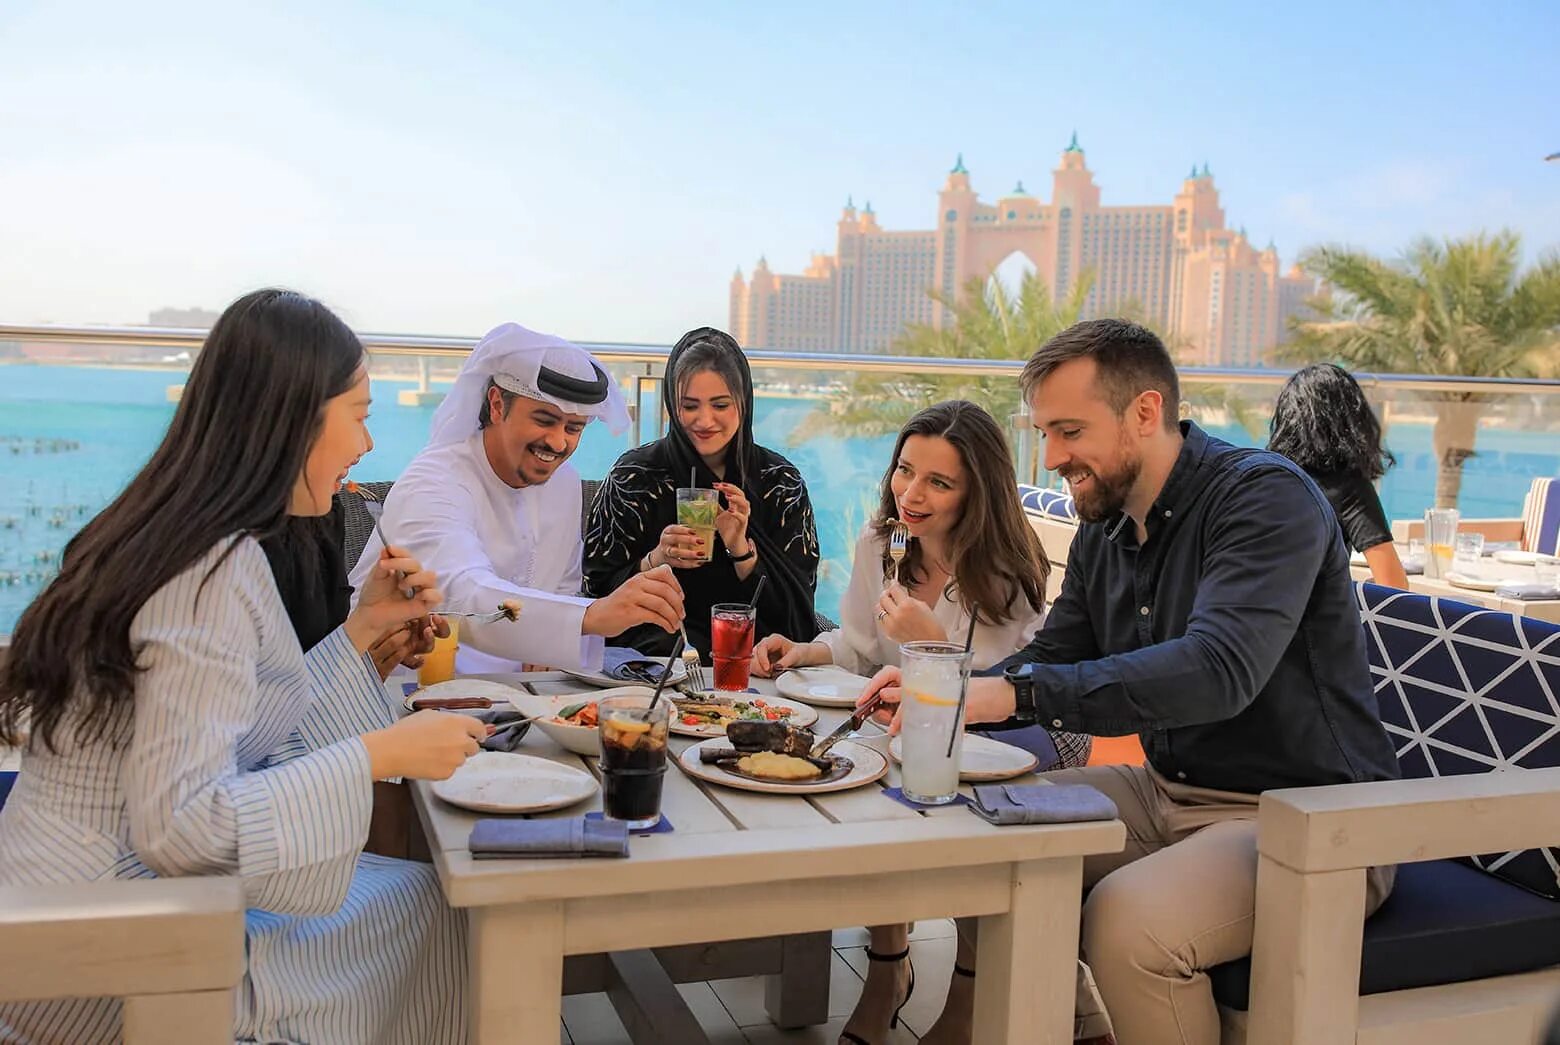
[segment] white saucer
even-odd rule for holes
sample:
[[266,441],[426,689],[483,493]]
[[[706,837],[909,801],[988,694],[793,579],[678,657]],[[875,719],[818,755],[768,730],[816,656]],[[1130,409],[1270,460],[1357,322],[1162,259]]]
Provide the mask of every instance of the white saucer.
[[479,751],[447,780],[434,782],[431,786],[433,793],[445,802],[473,811],[511,814],[536,812],[567,807],[592,796],[599,789],[595,778],[582,770],[534,756],[518,753]]
[[1539,552],[1518,550],[1502,550],[1494,552],[1491,557],[1496,561],[1509,564],[1533,566],[1544,557]]
[[781,674],[776,680],[776,688],[781,695],[818,707],[835,708],[854,708],[856,701],[870,680],[834,666],[819,666],[791,669]]
[[[412,701],[420,699],[446,699],[464,697],[485,697],[491,700],[496,708],[506,704],[513,704],[514,699],[527,695],[511,686],[487,680],[454,678],[428,687],[415,690],[404,698],[403,705],[408,711],[412,711]],[[470,715],[480,714],[489,709],[442,709]]]
[[[961,746],[960,780],[968,782],[988,782],[1006,780],[1031,772],[1039,763],[1038,757],[1027,750],[976,734],[966,733]],[[896,763],[901,761],[901,738],[895,735],[890,742],[889,753]]]

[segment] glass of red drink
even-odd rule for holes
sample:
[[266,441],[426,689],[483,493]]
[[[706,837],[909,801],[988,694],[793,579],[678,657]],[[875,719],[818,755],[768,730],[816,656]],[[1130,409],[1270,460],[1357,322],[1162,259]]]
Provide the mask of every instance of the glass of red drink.
[[711,613],[711,650],[714,678],[714,688],[719,691],[745,691],[749,686],[749,669],[754,641],[755,609],[747,604],[714,604]]

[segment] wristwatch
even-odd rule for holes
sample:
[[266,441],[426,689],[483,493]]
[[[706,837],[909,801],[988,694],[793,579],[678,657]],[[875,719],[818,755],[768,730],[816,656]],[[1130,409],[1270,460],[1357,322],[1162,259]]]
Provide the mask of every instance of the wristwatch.
[[1014,717],[1020,721],[1028,723],[1038,722],[1038,714],[1035,695],[1035,688],[1032,671],[1033,665],[1028,663],[1007,666],[1003,672],[1003,677],[1015,690],[1015,708]]
[[750,541],[749,546],[749,550],[746,554],[739,556],[732,555],[729,548],[726,549],[728,557],[731,562],[738,563],[749,561],[756,556],[756,545]]

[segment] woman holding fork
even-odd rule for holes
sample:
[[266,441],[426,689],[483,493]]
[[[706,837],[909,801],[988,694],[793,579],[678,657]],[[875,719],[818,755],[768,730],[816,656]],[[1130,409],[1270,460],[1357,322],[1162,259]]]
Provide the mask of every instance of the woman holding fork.
[[[879,510],[858,539],[849,586],[841,604],[841,627],[802,644],[776,634],[762,640],[754,649],[753,672],[766,678],[793,667],[833,664],[863,676],[900,662],[899,647],[908,641],[962,641],[974,612],[972,667],[989,668],[1026,644],[1041,624],[1049,563],[1020,506],[1010,453],[999,425],[978,405],[957,399],[936,404],[915,414],[901,430],[882,484]],[[868,973],[863,993],[841,1037],[842,1044],[875,1045],[886,1041],[914,987],[914,971],[909,962],[908,925],[871,927]],[[1082,765],[1088,760],[1089,737],[1041,730],[1018,745],[1037,751],[1048,769]]]

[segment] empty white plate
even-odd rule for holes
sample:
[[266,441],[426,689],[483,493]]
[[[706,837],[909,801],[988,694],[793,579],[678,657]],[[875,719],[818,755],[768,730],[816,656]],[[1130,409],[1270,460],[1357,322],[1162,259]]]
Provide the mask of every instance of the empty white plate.
[[781,695],[818,707],[853,708],[870,679],[833,666],[819,666],[794,669],[782,673],[776,680],[776,688]]
[[1454,572],[1449,572],[1442,578],[1449,584],[1456,587],[1484,592],[1494,592],[1504,581],[1503,579],[1491,578],[1476,576]]
[[1495,551],[1492,556],[1494,560],[1499,562],[1518,565],[1535,565],[1542,557],[1538,552],[1510,549]]
[[527,754],[481,751],[472,757],[449,779],[432,783],[432,792],[443,801],[472,811],[513,814],[537,812],[570,806],[596,793],[598,785],[594,777],[579,769]]
[[[1010,779],[1031,772],[1038,764],[1039,758],[1025,749],[966,732],[962,743],[960,766],[960,780],[968,782],[990,782]],[[890,743],[890,755],[897,762],[901,761],[901,737],[895,736]]]

